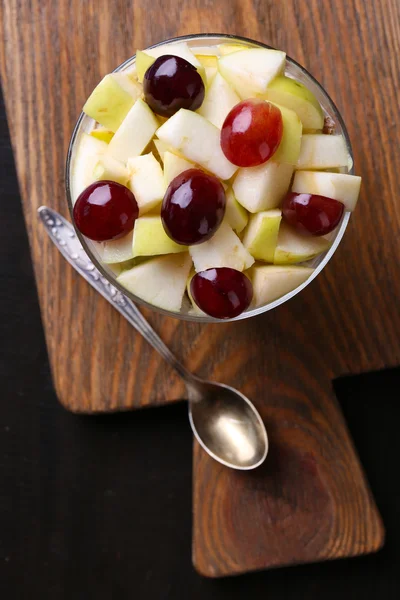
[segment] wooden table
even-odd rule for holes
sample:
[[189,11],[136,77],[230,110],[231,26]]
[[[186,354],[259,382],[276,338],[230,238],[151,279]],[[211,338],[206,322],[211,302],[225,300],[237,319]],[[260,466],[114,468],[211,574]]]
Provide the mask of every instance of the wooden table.
[[[247,36],[283,49],[313,73],[337,103],[347,125],[353,144],[356,169],[364,181],[360,205],[336,256],[320,277],[294,300],[271,313],[245,323],[207,327],[185,324],[150,313],[151,322],[178,355],[186,357],[187,366],[200,374],[235,385],[262,403],[262,412],[273,436],[287,444],[293,477],[299,468],[297,448],[312,450],[307,468],[312,475],[314,444],[326,448],[324,473],[333,457],[337,462],[335,506],[342,506],[355,477],[362,482],[361,472],[331,392],[332,377],[400,364],[400,314],[397,307],[400,290],[400,226],[399,193],[400,151],[397,134],[400,36],[399,29],[400,8],[397,0],[336,2],[325,0],[262,2],[243,0],[180,2],[169,0],[123,2],[34,0],[27,2],[4,0],[1,6],[2,40],[0,46],[1,73],[48,347],[56,388],[61,401],[76,410],[117,410],[173,401],[182,397],[182,385],[122,320],[66,267],[37,227],[36,208],[44,202],[66,213],[63,184],[64,158],[72,126],[87,95],[102,76],[137,50],[165,38],[188,33],[220,31]],[[258,548],[258,564],[251,555],[243,564],[221,552],[227,546],[243,548],[234,531],[226,529],[222,538],[215,537],[214,524],[201,498],[217,487],[224,492],[213,497],[213,516],[229,510],[238,515],[242,504],[249,501],[243,481],[217,467],[195,446],[194,528],[195,562],[201,573],[217,575],[274,565],[273,546]],[[382,528],[363,483],[353,491],[355,501],[350,512],[335,512],[337,530],[324,531],[311,546],[305,560],[346,555],[378,547],[382,541]],[[255,477],[250,489],[261,512],[269,509],[263,503],[264,485]],[[352,527],[352,518],[370,511],[370,525],[366,532]],[[304,543],[300,540],[283,550],[297,563]],[[260,523],[256,518],[248,536],[256,536]],[[282,494],[277,494],[275,510],[282,511]],[[210,345],[217,349],[213,362],[208,360]],[[280,492],[287,484],[285,478],[277,484]],[[75,360],[77,351],[85,357],[84,361]],[[340,531],[340,548],[336,543]]]

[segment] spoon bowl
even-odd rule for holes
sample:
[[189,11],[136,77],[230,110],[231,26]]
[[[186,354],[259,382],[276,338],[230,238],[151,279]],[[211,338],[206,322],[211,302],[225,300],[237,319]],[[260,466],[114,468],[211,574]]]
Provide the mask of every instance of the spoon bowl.
[[256,468],[264,462],[268,452],[268,438],[266,430],[260,415],[248,398],[232,387],[222,384],[201,381],[199,384],[201,399],[189,401],[189,418],[193,433],[200,444],[212,458],[228,467],[240,470],[248,470]]

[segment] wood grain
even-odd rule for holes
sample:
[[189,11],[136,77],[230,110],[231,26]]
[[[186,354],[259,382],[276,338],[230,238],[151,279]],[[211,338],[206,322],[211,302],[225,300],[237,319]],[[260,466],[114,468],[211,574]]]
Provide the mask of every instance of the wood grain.
[[398,141],[400,24],[400,7],[397,0],[345,0],[289,0],[282,2],[247,0],[223,0],[217,3],[205,0],[176,3],[172,0],[132,1],[3,0],[1,7],[1,74],[54,381],[61,402],[72,410],[86,412],[117,410],[161,404],[181,398],[184,391],[180,382],[113,309],[71,271],[37,226],[36,208],[45,203],[67,214],[63,183],[65,155],[71,130],[87,95],[102,76],[140,48],[172,36],[196,32],[219,31],[248,36],[283,49],[313,73],[339,106],[352,138],[357,173],[364,177],[360,204],[337,253],[323,273],[296,298],[272,312],[247,322],[209,326],[187,324],[145,313],[166,342],[200,375],[238,386],[256,402],[271,434],[271,454],[264,468],[250,475],[231,472],[211,461],[196,445],[194,456],[194,521],[193,554],[195,567],[206,576],[219,576],[281,565],[354,555],[377,550],[383,542],[383,527],[331,389],[332,377],[400,364],[400,212],[399,195],[400,149]]

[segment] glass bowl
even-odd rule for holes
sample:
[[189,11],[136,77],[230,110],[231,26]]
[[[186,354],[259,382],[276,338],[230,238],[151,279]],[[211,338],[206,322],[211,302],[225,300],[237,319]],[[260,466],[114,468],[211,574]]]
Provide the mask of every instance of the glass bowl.
[[[78,236],[89,257],[105,278],[134,302],[168,316],[183,320],[208,323],[219,322],[227,322],[207,316],[192,314],[190,301],[185,296],[180,313],[165,310],[157,307],[134,295],[120,285],[111,269],[101,262],[96,247],[96,243],[86,238],[75,228]],[[343,135],[350,159],[348,173],[353,174],[353,156],[348,133],[340,113],[327,93],[314,77],[295,61],[287,56],[285,74],[303,83],[313,92],[320,103],[325,115],[331,118],[335,125],[335,133]],[[251,308],[229,321],[235,321],[258,315],[273,309],[289,300],[310,284],[324,268],[336,250],[344,234],[350,218],[350,212],[345,212],[340,224],[329,236],[332,242],[331,248],[312,260],[302,263],[315,269],[308,279],[302,284],[277,300],[255,308]],[[169,39],[154,45],[150,48],[166,45],[173,42],[185,42],[191,47],[202,47],[216,45],[224,43],[243,43],[251,47],[272,48],[265,44],[242,37],[223,34],[199,34]],[[83,113],[81,113],[74,129],[69,146],[66,165],[66,186],[67,200],[72,220],[73,204],[71,192],[71,176],[74,158],[82,132],[91,132],[95,121]],[[135,67],[135,55],[116,68],[114,72],[125,71],[132,71]]]

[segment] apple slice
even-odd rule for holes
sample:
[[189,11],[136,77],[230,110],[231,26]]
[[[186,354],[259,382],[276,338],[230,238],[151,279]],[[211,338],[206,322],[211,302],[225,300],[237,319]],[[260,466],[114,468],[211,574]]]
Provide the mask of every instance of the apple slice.
[[278,148],[272,157],[275,162],[280,162],[293,165],[297,165],[300,153],[302,134],[302,124],[297,114],[292,110],[277,104],[276,105],[281,110],[283,123],[283,136]]
[[90,135],[97,139],[98,139],[107,143],[108,144],[111,140],[114,134],[115,133],[110,130],[100,126],[98,126],[90,132]]
[[330,247],[331,243],[325,237],[306,236],[298,233],[284,222],[282,222],[279,231],[277,245],[274,257],[274,264],[279,265],[293,264],[306,261],[311,259],[325,251]]
[[256,264],[250,269],[249,274],[253,287],[253,295],[252,306],[255,307],[267,304],[274,301],[290,292],[298,287],[306,281],[315,269],[299,266],[288,266],[258,265]]
[[247,225],[248,221],[248,215],[247,211],[243,207],[236,199],[232,189],[228,188],[226,191],[226,207],[224,219],[233,230],[237,233],[241,233]]
[[225,156],[222,151],[220,143],[220,130],[201,115],[185,109],[181,109],[157,130],[157,135],[159,139],[182,152],[185,157],[194,162],[199,164],[222,180],[227,180],[236,172],[237,166],[233,165]]
[[196,57],[203,67],[212,67],[216,69],[218,68],[218,59],[217,55],[213,54],[199,54],[195,53]]
[[127,184],[129,177],[129,172],[125,165],[111,156],[104,154],[99,160],[95,166],[93,172],[94,180],[109,180],[114,181],[123,185]]
[[131,176],[129,182],[129,186],[135,197],[139,208],[139,217],[151,210],[162,201],[166,188],[164,182],[163,172],[161,166],[152,153],[134,157],[128,160],[128,168],[131,172]]
[[86,114],[94,119],[106,128],[115,133],[118,129],[142,91],[140,85],[136,83],[125,73],[112,73],[105,76],[92,92],[82,109]]
[[257,167],[240,168],[234,180],[233,186],[233,190],[238,201],[245,208],[252,213],[258,212],[264,210],[278,207],[288,191],[290,184],[294,168],[291,164],[278,163],[274,161],[270,161]]
[[191,268],[192,262],[189,253],[181,253],[165,256],[157,257],[142,263],[130,269],[123,272],[116,280],[129,291],[143,300],[153,305],[163,309],[175,312],[179,312],[181,307],[189,273]]
[[243,239],[243,244],[252,256],[257,260],[273,263],[277,244],[279,230],[282,217],[281,210],[277,209],[273,209],[268,211],[264,211],[250,217],[249,223],[245,231]]
[[133,238],[133,231],[128,233],[128,234],[121,238],[104,242],[101,254],[102,261],[107,264],[112,263],[121,263],[129,260],[133,258],[132,242]]
[[145,52],[138,50],[136,52],[136,71],[138,80],[141,84],[143,82],[144,76],[148,68],[152,65],[155,60],[154,56],[151,56]]
[[166,151],[164,155],[164,184],[166,189],[170,182],[178,175],[183,172],[187,170],[195,167],[195,165],[187,160],[176,155],[169,151]]
[[223,222],[217,231],[211,239],[205,242],[189,247],[189,252],[192,257],[196,272],[204,271],[209,268],[224,267],[229,267],[237,270],[242,271],[250,267],[254,262],[253,258],[246,249],[238,237],[227,223]]
[[230,44],[226,43],[228,44],[222,44],[218,46],[219,52],[221,56],[223,56],[237,52],[243,50],[248,50],[249,48],[248,46],[232,43],[234,44]]
[[133,240],[132,244],[133,252],[133,257],[142,256],[150,256],[166,254],[170,254],[188,251],[188,246],[179,245],[168,236],[165,231],[160,216],[144,216],[136,220],[133,233]]
[[211,84],[206,92],[204,100],[197,112],[220,129],[221,129],[225,119],[228,114],[233,107],[240,102],[240,98],[226,80],[218,72],[213,79]]
[[193,268],[192,268],[187,281],[187,286],[186,290],[190,301],[192,306],[190,310],[189,311],[190,314],[193,314],[199,316],[207,316],[198,306],[194,300],[191,293],[190,287],[191,281],[196,272]]
[[172,44],[158,46],[154,48],[146,48],[145,53],[155,59],[161,56],[168,55],[178,56],[186,60],[191,64],[195,66],[205,83],[206,83],[205,71],[203,66],[190,49],[186,42],[181,42],[177,43],[170,43]]
[[139,98],[132,107],[121,125],[108,145],[107,152],[116,159],[126,163],[128,159],[137,156],[141,154],[151,140],[155,132],[159,126],[157,119],[149,107],[143,100]]
[[321,107],[315,96],[305,85],[294,79],[281,75],[271,81],[263,96],[264,98],[294,111],[295,111],[302,122],[303,129],[320,130],[324,127],[324,115]]
[[218,67],[221,74],[233,87],[242,99],[251,98],[266,91],[268,85],[272,79],[284,71],[286,58],[286,54],[280,51],[260,48],[247,49],[225,55],[220,58]]
[[302,136],[300,153],[297,165],[297,169],[303,170],[306,169],[327,169],[339,167],[348,167],[350,159],[344,138],[340,135],[308,134]]
[[99,160],[107,150],[107,144],[104,142],[86,133],[82,133],[80,137],[76,152],[73,158],[71,173],[71,194],[72,202],[75,203],[79,195],[85,188],[96,180],[93,174],[94,169]]
[[347,174],[325,172],[299,171],[295,175],[292,187],[292,191],[298,193],[305,193],[325,196],[340,201],[345,205],[345,209],[352,212],[356,206],[359,194],[361,183],[361,177]]

